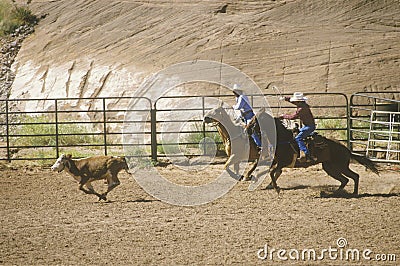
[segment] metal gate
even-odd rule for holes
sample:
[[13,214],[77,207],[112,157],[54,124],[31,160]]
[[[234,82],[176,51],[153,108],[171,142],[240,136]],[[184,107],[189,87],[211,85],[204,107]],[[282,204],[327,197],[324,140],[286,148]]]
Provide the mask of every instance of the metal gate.
[[352,95],[350,99],[350,112],[349,116],[350,132],[349,140],[351,149],[355,153],[365,155],[375,161],[379,162],[400,163],[400,92],[392,91],[383,93],[392,97],[386,98],[378,92],[364,93],[357,93]]

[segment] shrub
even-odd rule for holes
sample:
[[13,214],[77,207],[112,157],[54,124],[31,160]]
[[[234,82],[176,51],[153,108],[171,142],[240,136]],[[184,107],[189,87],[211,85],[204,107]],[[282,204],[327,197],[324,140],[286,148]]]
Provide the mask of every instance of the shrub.
[[0,36],[4,36],[13,32],[19,27],[23,25],[34,25],[38,22],[38,18],[25,6],[18,7],[14,4],[9,1],[5,0],[0,0]]
[[[212,139],[216,144],[217,142],[217,149],[220,150],[224,150],[224,147],[222,143],[221,145],[222,140],[221,137],[218,132],[205,132],[203,135],[203,130],[202,123],[196,123],[194,126],[194,131],[196,131],[187,136],[185,140],[189,143],[200,143],[204,138],[208,138]],[[192,146],[196,148],[197,145]]]
[[347,120],[345,119],[321,119],[317,121],[317,132],[319,128],[320,129],[324,129],[326,130],[319,132],[323,135],[329,138],[333,138],[337,140],[347,140]]
[[[19,125],[12,127],[10,135],[22,135],[11,138],[11,144],[21,146],[56,146],[56,124],[47,116],[24,116],[21,120]],[[101,144],[103,140],[101,136],[92,134],[87,126],[81,124],[69,123],[64,124],[60,123],[58,127],[58,144],[61,145],[97,144]]]
[[[55,146],[55,124],[50,124],[48,118],[44,116],[37,116],[33,117],[29,116],[25,116],[20,119],[20,125],[16,125],[11,127],[10,132],[10,137],[11,145],[30,146]],[[13,135],[18,135],[14,138]]]
[[[216,146],[216,152],[225,150],[222,142],[222,140],[218,132],[207,132],[203,133],[202,123],[198,122],[200,123],[195,123],[192,127],[193,132],[189,133],[185,133],[185,135],[182,139],[181,143],[177,143],[173,141],[169,140],[163,140],[157,147],[158,154],[177,154],[181,152],[187,153],[202,154],[208,153],[214,150],[213,147],[215,142]],[[208,145],[207,141],[212,141]],[[185,149],[191,150],[189,151]]]

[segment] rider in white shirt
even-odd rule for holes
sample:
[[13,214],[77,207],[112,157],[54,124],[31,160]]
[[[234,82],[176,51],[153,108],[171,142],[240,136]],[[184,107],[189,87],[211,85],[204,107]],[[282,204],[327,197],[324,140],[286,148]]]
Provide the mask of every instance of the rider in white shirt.
[[[241,117],[247,126],[255,115],[251,106],[250,102],[248,98],[239,87],[237,84],[234,84],[233,91],[236,97],[236,103],[233,107],[234,110],[239,110],[241,114]],[[256,132],[253,132],[252,135],[251,135],[256,145],[261,149],[262,146],[261,141],[259,137]]]

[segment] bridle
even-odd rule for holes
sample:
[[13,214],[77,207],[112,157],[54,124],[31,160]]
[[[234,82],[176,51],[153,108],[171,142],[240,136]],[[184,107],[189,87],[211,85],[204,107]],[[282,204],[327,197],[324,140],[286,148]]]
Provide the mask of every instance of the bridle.
[[221,123],[219,121],[215,121],[209,124],[212,124],[209,126],[215,127],[219,126]]
[[[236,139],[239,138],[243,137],[243,134],[238,134],[237,136],[233,137],[229,137],[229,133],[228,136],[227,140],[231,142]],[[217,127],[222,124],[218,121],[214,119],[212,120],[215,120],[211,123],[208,124],[212,124],[209,126]]]

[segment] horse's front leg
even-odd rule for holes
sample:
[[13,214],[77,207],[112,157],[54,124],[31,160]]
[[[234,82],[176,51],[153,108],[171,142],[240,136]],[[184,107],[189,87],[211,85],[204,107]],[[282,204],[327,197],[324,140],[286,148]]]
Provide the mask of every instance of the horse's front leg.
[[[270,167],[270,176],[274,176],[275,184],[276,182],[282,173],[282,167],[279,167],[278,169],[278,164],[274,159]],[[268,189],[272,189],[274,188],[272,180],[267,187],[265,188]],[[270,178],[272,179],[272,177]]]
[[233,163],[236,171],[236,163],[239,167],[239,161],[237,161],[237,155],[236,157],[233,153],[228,159],[224,166],[224,170],[226,170],[229,174],[230,176],[239,181],[244,177],[239,175],[232,172],[233,171],[229,169],[229,166]]
[[256,168],[258,164],[258,160],[255,160],[251,165],[251,167],[244,176],[243,179],[245,181],[250,181],[251,179],[251,175],[254,171]]
[[[273,169],[270,172],[271,182],[272,186],[276,191],[279,195],[280,191],[280,187],[277,185],[276,181],[282,172],[282,171],[279,167],[278,169],[278,165],[276,165],[270,168]],[[267,189],[269,187],[268,185]]]
[[228,159],[225,164],[224,166],[224,170],[227,170],[229,166],[233,163],[234,163],[235,157],[235,156],[233,153]]
[[234,166],[234,170],[236,175],[240,174],[239,173],[239,165],[240,167],[239,163],[235,163]]

